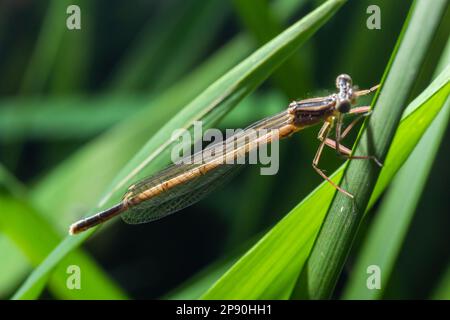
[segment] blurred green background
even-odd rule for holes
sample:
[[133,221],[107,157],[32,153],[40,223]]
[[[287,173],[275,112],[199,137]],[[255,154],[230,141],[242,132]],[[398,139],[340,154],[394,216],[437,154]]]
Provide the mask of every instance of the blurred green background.
[[[307,0],[239,1],[207,0],[125,1],[40,1],[0,1],[0,178],[2,199],[0,205],[0,298],[9,298],[64,235],[70,223],[90,211],[116,174],[159,128],[156,124],[169,120],[176,105],[179,110],[223,74],[263,44],[319,5],[322,1]],[[133,298],[159,298],[168,296],[200,272],[216,262],[244,251],[322,181],[310,167],[318,142],[316,138],[318,127],[296,135],[280,143],[280,172],[274,176],[260,176],[258,167],[250,166],[228,184],[199,203],[165,219],[144,225],[127,225],[118,219],[101,228],[82,248],[126,296]],[[371,0],[350,0],[262,85],[220,121],[219,128],[239,128],[284,109],[291,100],[321,95],[333,90],[336,74],[348,72],[359,87],[366,88],[378,83],[388,62],[410,7],[411,1]],[[450,153],[450,131],[447,130],[421,197],[383,297],[388,298],[432,298],[441,289],[448,298],[449,227]],[[415,87],[416,95],[428,85],[449,35],[449,8],[437,31]],[[75,3],[81,7],[81,30],[67,30],[66,25],[66,7]],[[373,3],[381,8],[382,30],[368,30],[366,8]],[[327,149],[320,165],[331,173],[343,162]],[[355,259],[352,253],[342,274],[334,297],[340,297]],[[375,215],[369,214],[361,227],[354,251],[364,237]],[[17,236],[6,225],[12,221],[29,233],[29,237]],[[65,298],[50,286],[41,298]],[[27,217],[31,210],[34,218],[14,219],[22,214]],[[33,243],[45,243],[37,250]],[[347,140],[354,141],[357,131]]]

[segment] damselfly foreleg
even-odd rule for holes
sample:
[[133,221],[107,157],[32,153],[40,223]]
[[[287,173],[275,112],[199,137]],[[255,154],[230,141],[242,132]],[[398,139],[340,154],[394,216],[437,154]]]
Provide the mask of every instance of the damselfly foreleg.
[[369,89],[360,90],[353,93],[356,97],[358,97],[370,94],[376,91],[380,86],[379,84],[374,86]]

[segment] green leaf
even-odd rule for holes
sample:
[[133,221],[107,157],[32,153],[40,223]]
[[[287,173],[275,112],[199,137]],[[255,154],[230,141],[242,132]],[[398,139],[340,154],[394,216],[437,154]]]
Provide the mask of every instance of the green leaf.
[[[450,117],[450,99],[448,98],[442,109],[422,137],[409,157],[392,182],[388,192],[385,196],[367,236],[361,248],[358,260],[351,274],[350,280],[344,292],[344,299],[376,299],[381,298],[388,283],[402,246],[410,224],[432,166]],[[382,285],[381,290],[369,290],[366,285],[367,274],[366,270],[369,265],[377,265],[382,271]],[[447,51],[441,59],[441,65],[444,67],[450,63],[450,41],[448,40]]]
[[[17,287],[18,283],[25,277],[30,268],[30,265],[23,254],[9,238],[2,234],[0,234],[0,250],[3,262],[0,268],[0,297],[4,298]],[[25,187],[18,182],[0,163],[0,194],[6,193],[17,196],[24,193]]]
[[[417,133],[423,133],[434,118],[442,108],[448,96],[450,88],[450,65],[447,65],[445,69],[436,78],[414,101],[410,103],[403,113],[401,122],[394,138],[390,149],[386,158],[386,162],[391,161],[398,161],[402,163],[407,159],[415,145],[417,144],[420,137]],[[373,205],[378,197],[380,196],[398,170],[391,167],[383,167],[369,202],[369,207]],[[394,146],[398,148],[394,151]],[[428,109],[424,110],[425,105]],[[414,126],[410,125],[414,122]]]
[[[211,287],[201,298],[206,299],[288,299],[299,270],[308,256],[318,230],[326,212],[326,207],[322,207],[331,201],[333,194],[327,185],[323,183],[289,213],[275,226]],[[332,178],[337,179],[341,174],[340,172]]]
[[26,276],[30,271],[30,265],[25,257],[13,242],[7,237],[2,234],[0,237],[0,251],[2,254],[2,263],[0,275],[0,299],[5,299],[13,291]]
[[[323,183],[301,202],[279,222],[231,268],[203,295],[203,299],[279,299],[288,298],[300,271],[308,257],[335,191],[327,182]],[[406,159],[427,127],[438,113],[450,91],[450,66],[448,66],[426,90],[409,105],[394,139],[387,159],[383,167],[379,182],[377,184],[372,203],[377,199]],[[343,173],[344,165],[331,176],[334,181],[339,181]],[[411,143],[403,147],[403,139],[410,139]],[[418,127],[417,119],[423,119]]]
[[[441,17],[445,9],[446,1],[436,1],[431,8],[428,1],[414,1],[409,17],[387,69],[382,83],[382,87],[366,130],[362,131],[354,149],[354,154],[361,155],[374,155],[383,162],[388,151],[403,111],[414,84],[419,69]],[[334,198],[310,256],[307,264],[300,277],[295,296],[300,297],[308,297],[313,299],[328,298],[332,295],[335,286],[342,269],[380,173],[380,168],[371,161],[350,161],[347,167],[342,182],[341,187],[354,195],[353,199],[338,192]]]
[[[0,196],[0,204],[2,208],[2,215],[0,215],[0,230],[4,234],[16,244],[28,259],[32,265],[38,265],[46,256],[59,242],[61,238],[48,224],[44,219],[29,206],[21,200],[8,196]],[[88,255],[79,250],[74,250],[61,262],[51,275],[50,280],[50,290],[58,297],[64,299],[124,299],[125,295],[121,291],[91,259]],[[80,267],[81,272],[82,286],[81,290],[72,290],[67,287],[66,283],[68,276],[66,270],[69,265],[76,265]],[[29,299],[36,298],[42,288],[42,282],[35,283],[39,290],[22,293],[20,292],[15,294],[14,299]],[[46,279],[46,276],[40,279]]]
[[[397,175],[383,201],[375,220],[365,241],[361,248],[361,255],[351,273],[350,282],[344,294],[344,299],[377,299],[381,298],[386,287],[405,238],[414,213],[437,151],[450,115],[450,100],[448,100],[443,109],[436,118]],[[366,285],[367,275],[366,270],[369,265],[377,265],[382,271],[383,281],[381,290],[369,290]]]
[[[7,170],[0,166],[0,204],[2,211],[0,218],[0,228],[1,236],[0,247],[2,254],[2,258],[7,260],[1,266],[1,274],[7,275],[8,280],[0,284],[4,287],[13,280],[18,280],[18,276],[25,277],[24,271],[28,270],[30,264],[34,266],[38,265],[46,256],[61,240],[60,236],[42,216],[24,200],[26,193],[25,187],[20,184]],[[70,253],[65,260],[52,275],[50,281],[50,288],[55,297],[66,299],[75,299],[124,298],[125,294],[117,286],[88,255],[84,254],[81,249]],[[82,269],[82,290],[69,290],[66,284],[67,274],[65,268],[71,264],[77,264]],[[35,298],[33,290],[20,298],[28,299]],[[41,280],[37,285],[44,284]],[[20,251],[21,255],[16,254]],[[40,289],[35,292],[39,293]]]
[[[279,65],[331,17],[345,1],[341,0],[330,0],[296,23],[274,39],[258,50],[214,83],[182,110],[159,131],[148,142],[120,173],[108,189],[100,204],[99,209],[110,205],[118,200],[126,189],[128,184],[142,175],[153,172],[167,162],[168,157],[159,162],[155,161],[156,157],[169,150],[173,137],[171,137],[173,130],[180,128],[190,128],[195,120],[202,120],[206,127],[217,121],[241,100],[258,86]],[[35,291],[42,278],[47,276],[56,265],[70,252],[79,245],[93,233],[95,229],[81,235],[64,239],[50,254],[41,265],[36,268],[21,288],[16,297],[26,296],[30,291]]]

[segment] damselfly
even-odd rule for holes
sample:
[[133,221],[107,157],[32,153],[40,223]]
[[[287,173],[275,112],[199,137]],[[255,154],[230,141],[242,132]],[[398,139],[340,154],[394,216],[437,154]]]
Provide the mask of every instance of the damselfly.
[[[228,160],[244,156],[262,144],[268,144],[277,139],[288,137],[294,133],[303,129],[324,122],[318,134],[320,143],[312,164],[315,171],[335,188],[346,196],[353,197],[350,193],[335,184],[318,166],[321,155],[325,145],[335,149],[337,153],[349,159],[371,159],[381,166],[378,160],[373,156],[355,156],[350,149],[342,145],[341,141],[350,131],[361,118],[370,113],[370,106],[353,107],[356,103],[357,98],[374,92],[380,85],[364,90],[358,90],[353,87],[351,76],[342,73],[336,80],[336,85],[338,92],[328,96],[295,101],[289,104],[287,110],[262,120],[250,126],[235,136],[229,138],[222,142],[207,147],[191,157],[200,156],[201,162],[181,161],[168,167],[162,171],[129,187],[121,202],[110,208],[72,224],[69,231],[72,234],[79,233],[121,214],[124,221],[131,224],[144,223],[159,219],[193,204],[215,189],[220,183],[240,166],[231,164]],[[349,114],[358,115],[343,131],[342,127],[344,116]],[[265,134],[261,137],[249,133],[255,130],[265,130]],[[333,127],[335,131],[335,139],[329,137]],[[273,135],[273,131],[277,131],[277,135]]]

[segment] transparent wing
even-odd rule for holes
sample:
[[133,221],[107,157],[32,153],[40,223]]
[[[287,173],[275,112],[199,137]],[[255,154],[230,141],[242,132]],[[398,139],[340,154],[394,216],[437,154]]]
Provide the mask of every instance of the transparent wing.
[[[167,191],[159,193],[147,200],[143,201],[136,205],[130,207],[127,211],[122,214],[122,218],[126,223],[133,224],[145,223],[159,219],[189,206],[199,201],[207,195],[229,180],[243,165],[235,164],[223,164],[214,166],[205,174],[195,174],[197,168],[213,163],[228,153],[219,154],[211,151],[214,150],[221,150],[248,151],[254,137],[249,135],[256,129],[275,129],[285,124],[288,119],[288,113],[284,112],[269,118],[264,119],[243,130],[239,133],[223,142],[213,144],[198,153],[193,155],[188,161],[182,161],[178,164],[171,165],[157,174],[130,187],[129,191],[125,196],[131,197],[136,196],[145,191],[155,187],[166,181],[179,179],[182,177],[183,183],[176,184]],[[203,161],[199,163],[192,160],[198,155],[202,156]],[[265,136],[258,139],[264,140]],[[185,177],[191,173],[191,177]]]
[[175,187],[168,192],[162,193],[127,210],[121,217],[126,223],[133,224],[145,223],[159,219],[185,208],[199,201],[225,183],[244,165],[222,165],[207,175],[197,177],[184,184]]

